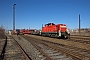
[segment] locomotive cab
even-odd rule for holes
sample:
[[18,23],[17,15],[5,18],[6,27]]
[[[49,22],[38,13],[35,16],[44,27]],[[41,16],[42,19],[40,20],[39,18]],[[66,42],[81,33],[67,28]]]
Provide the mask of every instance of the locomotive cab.
[[59,24],[57,25],[58,27],[57,26],[58,36],[62,38],[65,38],[68,39],[66,38],[70,39],[70,33],[68,29],[66,28],[66,24]]

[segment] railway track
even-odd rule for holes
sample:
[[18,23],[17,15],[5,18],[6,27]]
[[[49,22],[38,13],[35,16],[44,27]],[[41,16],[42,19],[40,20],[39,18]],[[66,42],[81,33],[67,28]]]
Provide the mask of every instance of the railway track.
[[[47,57],[44,57],[36,47],[32,45],[29,41],[24,38],[20,36],[17,37],[19,38],[15,38],[18,36],[13,36],[19,43],[28,55],[30,57],[31,57],[32,60],[43,60]],[[45,59],[48,60],[52,60],[50,59]],[[18,41],[18,39],[19,39],[19,40]]]
[[[19,52],[15,54],[17,54],[17,57],[15,58],[19,58],[18,57],[23,60],[61,60],[59,59],[64,60],[90,60],[90,50],[88,49],[83,49],[71,46],[71,45],[54,43],[55,42],[46,41],[42,39],[35,38],[33,37],[34,38],[30,37],[24,36],[24,38],[20,36],[15,36],[15,35],[10,38],[12,39],[8,39],[9,41],[7,44],[9,45],[7,49],[6,47],[5,60],[10,60],[10,57],[14,55],[9,55],[8,56],[8,51],[9,48],[14,49],[16,48],[17,49],[12,52],[12,49],[11,51],[9,50],[13,54],[13,53],[17,52]],[[14,37],[14,39],[12,43],[14,46],[11,45],[10,42]],[[15,46],[15,45],[19,47],[12,48],[10,48]],[[17,60],[18,59],[12,58],[13,59]]]
[[76,38],[86,40],[90,40],[90,36],[86,36],[80,35],[71,35],[71,38]]
[[40,43],[41,42],[37,42],[40,40],[36,41],[34,41],[36,40],[29,37],[23,36],[25,38],[38,50],[40,53],[42,58],[43,56],[44,60],[72,60],[72,58],[66,56],[60,52],[57,51],[45,45]]
[[27,60],[32,60],[24,50],[18,42],[12,37],[15,41],[22,52],[22,53],[26,59]]
[[[70,39],[60,39],[59,37],[60,40],[64,40],[77,42],[86,44],[90,44],[90,36],[78,35],[72,35],[71,34]],[[53,37],[50,38],[53,38],[58,39],[54,37]],[[38,36],[37,34],[36,36]],[[43,35],[42,37],[44,37]]]
[[[90,44],[90,36],[85,36],[77,35],[79,36],[75,35],[71,35],[70,38],[71,39],[61,39],[59,40],[64,40],[77,42],[86,44]],[[55,38],[55,37],[54,36],[54,38]],[[57,38],[56,37],[56,39],[57,39]]]
[[[39,39],[46,40],[44,41],[49,41],[60,44],[72,46],[84,49],[89,50],[90,50],[90,46],[89,48],[90,44],[83,43],[77,42],[79,41],[75,42],[76,41],[72,40],[67,39],[69,40],[59,39],[54,38],[44,37],[32,35],[26,35],[28,36]],[[50,40],[47,40],[48,39]]]
[[[28,54],[24,51],[24,49],[21,47],[21,45],[16,41],[16,39],[12,37],[11,38],[14,39],[14,40],[17,46],[19,47],[17,49],[19,48],[19,54],[20,55],[19,58],[20,58],[20,60],[33,60],[28,56]],[[17,50],[16,52],[18,52]],[[14,59],[17,60],[17,59]],[[21,52],[21,53],[20,52]],[[20,54],[21,54],[21,55]],[[23,55],[23,56],[22,56]]]
[[90,44],[90,36],[83,36],[71,35],[71,39],[68,39],[71,41],[83,43],[88,44]]
[[[4,46],[2,50],[0,53],[2,53],[0,54],[0,60],[31,60],[22,48],[17,41],[11,37],[7,35],[6,40],[5,41],[3,40],[6,43],[2,44]],[[1,45],[0,46],[1,47]],[[0,43],[1,44],[1,43]]]
[[7,43],[7,36],[6,39],[0,39],[0,60],[3,60],[4,59],[5,51]]
[[81,35],[75,34],[71,34],[71,36],[75,36],[84,37],[90,37],[89,33],[88,35],[82,34]]
[[[47,55],[49,55],[49,57],[55,59],[56,58],[56,60],[60,59],[61,57],[63,57],[62,59],[66,60],[67,59],[67,60],[89,60],[90,59],[90,51],[88,50],[77,48],[71,46],[63,45],[62,44],[60,45],[60,44],[52,43],[52,42],[44,41],[44,40],[39,40],[31,37],[27,37],[27,36],[23,37],[29,40],[29,41],[32,42],[33,45],[37,46],[39,48],[43,51],[48,54]],[[51,52],[51,51],[55,51],[55,52]],[[51,49],[49,50],[49,49]],[[57,52],[55,53],[55,52]],[[63,55],[63,54],[65,54]],[[60,57],[60,56],[62,56]],[[35,44],[36,44],[36,45]],[[63,52],[63,53],[62,52]],[[69,58],[68,58],[69,57]]]

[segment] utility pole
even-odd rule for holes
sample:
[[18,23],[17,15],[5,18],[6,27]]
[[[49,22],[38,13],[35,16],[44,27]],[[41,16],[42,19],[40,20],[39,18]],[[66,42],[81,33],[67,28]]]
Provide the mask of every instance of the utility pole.
[[17,4],[13,4],[13,32],[15,29],[15,5]]
[[79,34],[80,32],[80,13],[79,15]]
[[8,19],[7,22],[7,26],[6,30],[8,33]]

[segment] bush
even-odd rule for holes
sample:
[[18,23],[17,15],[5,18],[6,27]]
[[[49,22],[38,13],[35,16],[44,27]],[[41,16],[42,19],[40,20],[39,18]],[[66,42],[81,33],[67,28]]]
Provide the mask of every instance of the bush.
[[0,28],[0,39],[5,38],[5,34],[4,33],[5,30],[1,27]]

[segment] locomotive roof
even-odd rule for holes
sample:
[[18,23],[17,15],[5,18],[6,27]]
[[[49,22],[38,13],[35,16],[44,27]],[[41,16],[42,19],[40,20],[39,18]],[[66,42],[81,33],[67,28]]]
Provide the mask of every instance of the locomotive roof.
[[50,24],[55,25],[54,23],[53,23],[49,23],[44,25],[52,25]]

